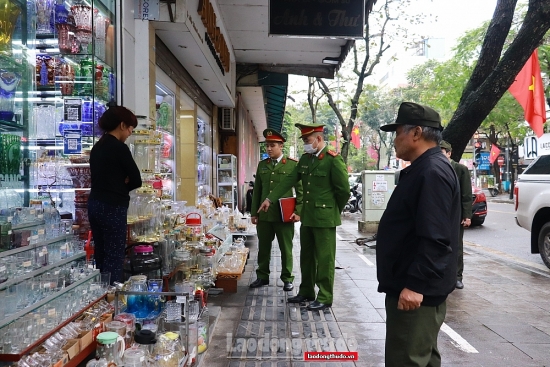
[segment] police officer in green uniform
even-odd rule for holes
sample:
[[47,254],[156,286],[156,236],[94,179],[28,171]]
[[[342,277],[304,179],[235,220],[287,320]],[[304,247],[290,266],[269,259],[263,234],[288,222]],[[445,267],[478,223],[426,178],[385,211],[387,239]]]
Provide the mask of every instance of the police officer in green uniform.
[[[257,225],[258,241],[258,267],[256,271],[257,279],[249,285],[252,289],[269,284],[271,248],[273,240],[277,237],[281,254],[282,269],[280,278],[283,282],[283,291],[290,291],[294,288],[292,270],[293,266],[292,243],[294,236],[294,222],[283,222],[279,205],[274,205],[266,212],[258,212],[261,202],[267,197],[283,178],[291,173],[297,165],[297,161],[283,155],[283,145],[285,141],[284,137],[274,129],[267,129],[263,131],[266,147],[269,158],[259,162],[256,173],[256,178],[251,205],[252,223]],[[297,221],[301,220],[299,215],[302,205],[302,186],[300,182],[295,182],[294,187],[296,194],[296,205],[294,213],[290,220]],[[293,193],[290,187],[281,197],[292,197]]]
[[440,145],[442,152],[449,160],[458,178],[460,186],[461,198],[461,221],[458,248],[458,257],[457,274],[456,289],[464,289],[463,278],[463,271],[464,267],[463,256],[463,240],[464,228],[471,226],[472,208],[472,190],[470,174],[468,168],[464,165],[457,162],[451,159],[452,147],[450,143],[444,140],[441,140]]
[[[297,295],[288,299],[289,303],[299,303],[307,301],[314,301],[308,305],[308,310],[322,310],[333,305],[333,293],[336,246],[336,226],[341,224],[341,213],[350,196],[350,192],[347,171],[345,163],[340,155],[328,149],[323,136],[323,124],[307,125],[295,124],[300,129],[305,152],[300,159],[296,168],[269,194],[260,207],[258,211],[266,211],[296,183],[301,180],[303,188],[303,204],[301,212],[300,245],[301,245],[300,262],[302,281]],[[319,288],[316,296],[315,292],[315,286]]]

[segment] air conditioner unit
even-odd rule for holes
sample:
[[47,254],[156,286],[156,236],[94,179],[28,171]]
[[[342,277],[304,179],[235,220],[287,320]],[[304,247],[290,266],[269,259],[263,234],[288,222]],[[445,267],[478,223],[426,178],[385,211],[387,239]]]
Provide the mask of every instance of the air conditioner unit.
[[234,109],[232,108],[221,108],[221,129],[225,131],[235,131],[235,126]]

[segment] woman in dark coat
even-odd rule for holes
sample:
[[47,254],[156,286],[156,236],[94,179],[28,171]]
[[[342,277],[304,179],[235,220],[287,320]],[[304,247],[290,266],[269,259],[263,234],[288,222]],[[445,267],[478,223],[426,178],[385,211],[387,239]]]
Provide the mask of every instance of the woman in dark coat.
[[142,185],[140,172],[125,141],[132,133],[137,124],[136,116],[127,108],[120,106],[112,106],[99,118],[99,125],[105,132],[92,149],[90,154],[91,188],[88,203],[88,214],[95,245],[94,254],[96,265],[102,272],[111,272],[111,282],[123,282],[123,264],[126,244],[127,222],[127,212],[130,198],[128,193]]

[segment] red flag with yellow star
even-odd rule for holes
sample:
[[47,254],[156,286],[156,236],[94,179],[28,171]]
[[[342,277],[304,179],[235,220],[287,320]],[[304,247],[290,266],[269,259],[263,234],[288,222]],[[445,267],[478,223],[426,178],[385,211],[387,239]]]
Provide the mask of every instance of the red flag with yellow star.
[[351,143],[358,149],[360,148],[361,144],[360,137],[359,133],[360,133],[359,129],[357,126],[352,129],[351,138]]
[[509,89],[510,92],[524,109],[524,117],[538,138],[543,134],[543,125],[546,120],[545,101],[545,97],[539,62],[537,54],[537,48],[533,53],[517,76],[514,82]]
[[500,149],[494,144],[492,144],[491,151],[490,150],[489,160],[490,164],[493,164],[500,154]]

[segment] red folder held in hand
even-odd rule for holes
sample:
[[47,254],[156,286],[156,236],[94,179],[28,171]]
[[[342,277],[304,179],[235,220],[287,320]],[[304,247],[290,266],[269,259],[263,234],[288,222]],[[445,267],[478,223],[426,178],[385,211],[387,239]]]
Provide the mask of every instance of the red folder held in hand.
[[294,197],[290,197],[286,198],[280,198],[279,201],[281,212],[282,221],[285,222],[294,222],[290,218],[292,214],[294,214],[295,209],[296,205],[296,198]]

